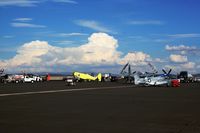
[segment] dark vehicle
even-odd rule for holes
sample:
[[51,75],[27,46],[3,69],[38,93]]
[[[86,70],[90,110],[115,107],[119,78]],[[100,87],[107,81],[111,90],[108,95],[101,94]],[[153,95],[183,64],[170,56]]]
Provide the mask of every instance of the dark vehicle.
[[3,76],[1,76],[1,82],[4,83],[13,82],[13,80],[12,75],[8,74],[7,74]]
[[75,83],[77,80],[73,75],[69,75],[63,78],[64,82],[65,80],[66,85],[71,86],[73,86],[77,84]]
[[24,78],[23,75],[19,75],[7,74],[3,75],[5,76],[1,76],[1,82],[4,83],[12,83],[10,82],[17,83],[22,82],[23,78]]
[[189,82],[194,82],[194,76],[193,78],[192,74],[190,74],[186,71],[181,71],[178,77],[180,80],[180,82],[186,82],[184,83]]
[[114,75],[110,73],[106,74],[105,73],[102,77],[102,81],[107,82],[114,82],[118,80],[118,76],[116,75]]

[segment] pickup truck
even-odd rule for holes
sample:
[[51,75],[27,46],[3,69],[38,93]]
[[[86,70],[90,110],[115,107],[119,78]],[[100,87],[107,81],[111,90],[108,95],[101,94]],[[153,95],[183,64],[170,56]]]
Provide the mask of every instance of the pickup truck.
[[34,77],[26,76],[28,75],[24,76],[23,81],[24,82],[29,82],[34,83],[35,82],[35,78]]
[[40,82],[38,81],[43,81],[42,77],[41,77],[38,75],[31,74],[27,74],[27,76],[33,78],[35,80],[33,81]]

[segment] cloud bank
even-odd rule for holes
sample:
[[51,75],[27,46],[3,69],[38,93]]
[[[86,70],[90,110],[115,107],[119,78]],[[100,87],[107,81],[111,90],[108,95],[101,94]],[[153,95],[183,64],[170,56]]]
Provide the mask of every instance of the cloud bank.
[[[194,46],[178,45],[166,45],[165,48],[165,50],[174,53],[169,56],[170,65],[168,66],[172,66],[173,69],[177,71],[181,71],[186,70],[194,73],[199,72],[198,69],[198,63],[199,65],[198,57],[200,52],[199,48]],[[191,60],[191,59],[195,59],[196,60]]]
[[[164,59],[157,58],[153,59],[150,55],[141,51],[133,51],[128,53],[124,55],[121,51],[118,50],[118,40],[111,36],[105,33],[94,33],[88,37],[88,42],[79,46],[73,47],[60,47],[50,44],[46,41],[35,40],[35,41],[28,42],[22,45],[18,48],[16,52],[17,54],[13,57],[9,59],[5,60],[0,60],[0,68],[4,68],[11,71],[19,72],[23,70],[30,72],[50,72],[55,71],[55,69],[62,71],[62,72],[67,71],[72,71],[76,70],[81,71],[100,71],[102,72],[104,68],[110,72],[115,71],[119,72],[123,65],[129,62],[134,68],[134,70],[146,71],[148,68],[148,62],[158,63],[154,65],[159,67],[163,67],[167,63],[174,70],[194,70],[198,64],[188,60],[187,55],[177,54],[171,54],[169,57],[169,61],[165,61]],[[185,50],[189,50],[194,49],[193,47],[181,46],[166,46],[166,50],[170,51]]]
[[118,43],[116,39],[104,33],[93,33],[88,39],[88,43],[82,45],[78,47],[68,47],[64,48],[58,47],[48,44],[48,42],[44,41],[40,41],[38,40],[27,43],[26,43],[20,47],[17,51],[17,55],[12,58],[8,60],[0,61],[0,65],[4,67],[11,68],[25,66],[38,66],[42,64],[45,65],[50,66],[55,64],[60,65],[68,65],[79,64],[96,65],[109,64],[113,64],[117,62],[120,57],[121,53],[121,52],[117,51]]
[[22,69],[26,69],[34,71],[44,71],[51,67],[55,65],[62,66],[71,66],[75,67],[82,66],[94,66],[99,67],[97,66],[119,65],[123,65],[128,62],[132,62],[132,64],[136,66],[140,65],[145,65],[146,60],[151,56],[141,52],[133,52],[129,53],[122,58],[122,52],[117,50],[118,46],[118,41],[113,37],[105,33],[93,33],[88,39],[88,43],[82,45],[77,47],[65,47],[65,48],[54,46],[45,41],[38,40],[29,42],[24,44],[17,50],[17,54],[11,59],[5,60],[0,61],[0,67],[4,67],[8,69],[14,69],[18,68]]

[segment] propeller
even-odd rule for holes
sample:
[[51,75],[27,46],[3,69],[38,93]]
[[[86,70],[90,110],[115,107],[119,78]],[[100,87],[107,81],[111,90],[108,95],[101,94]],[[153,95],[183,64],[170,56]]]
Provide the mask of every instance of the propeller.
[[163,68],[162,71],[165,73],[163,74],[167,74],[167,73]]
[[135,74],[137,72],[135,71],[131,74]]
[[168,75],[171,73],[172,69],[170,69],[168,73]]
[[165,75],[169,76],[170,72],[171,74],[172,69],[169,70],[168,73],[163,69],[161,70],[163,71]]
[[122,74],[124,70],[125,70],[129,63],[129,61],[123,68],[120,73]]
[[129,63],[128,68],[128,82],[131,83],[132,82],[131,73],[132,75],[131,70],[131,65]]
[[3,74],[4,70],[5,69],[1,69],[0,71],[0,75]]
[[131,74],[131,68],[130,63],[128,67],[128,73],[130,77]]
[[149,62],[148,63],[148,64],[151,68],[152,69],[154,74],[158,73],[158,72],[154,66]]

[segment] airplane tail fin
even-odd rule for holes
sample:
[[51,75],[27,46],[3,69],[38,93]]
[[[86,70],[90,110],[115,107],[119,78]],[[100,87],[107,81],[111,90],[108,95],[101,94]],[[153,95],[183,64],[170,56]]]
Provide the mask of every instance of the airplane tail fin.
[[98,73],[97,78],[100,83],[102,79],[102,74],[100,73]]

